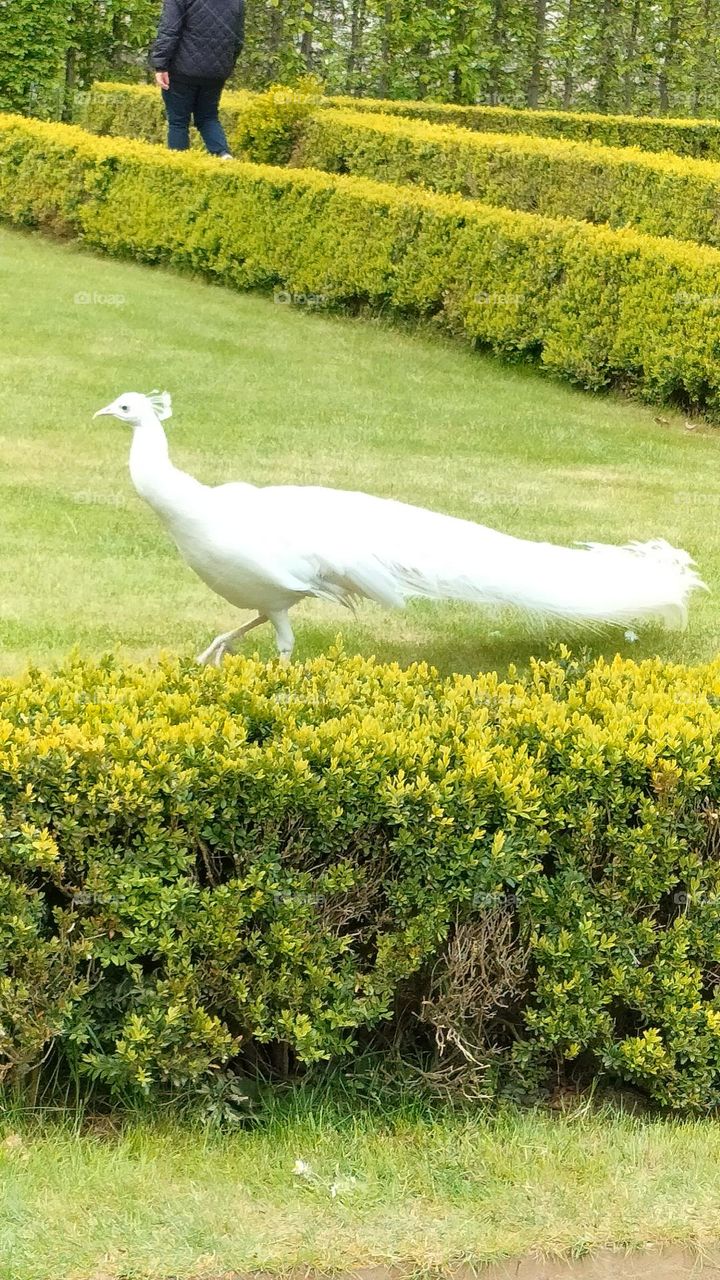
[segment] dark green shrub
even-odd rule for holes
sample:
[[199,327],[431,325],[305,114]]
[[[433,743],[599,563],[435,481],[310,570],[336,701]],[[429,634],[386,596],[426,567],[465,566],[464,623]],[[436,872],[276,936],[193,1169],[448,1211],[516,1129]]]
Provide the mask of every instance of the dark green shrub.
[[64,61],[69,19],[67,0],[10,0],[0,6],[0,111],[16,110],[39,115],[58,114],[62,99],[61,83],[64,77]]
[[[160,143],[165,141],[167,130],[165,111],[160,90],[154,85],[128,85],[110,83],[93,85],[79,113],[78,123],[93,133],[106,136],[136,138],[143,141]],[[193,145],[199,145],[198,136],[193,132]]]

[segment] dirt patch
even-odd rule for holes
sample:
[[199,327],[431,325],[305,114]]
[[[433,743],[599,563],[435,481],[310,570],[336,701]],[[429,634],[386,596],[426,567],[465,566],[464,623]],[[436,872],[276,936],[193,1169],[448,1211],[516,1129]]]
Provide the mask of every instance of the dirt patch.
[[704,1253],[677,1248],[623,1252],[604,1250],[584,1259],[564,1261],[540,1261],[527,1259],[496,1265],[476,1273],[477,1280],[683,1280],[702,1276],[704,1280],[720,1280],[720,1247]]
[[[702,1252],[674,1247],[629,1251],[603,1250],[585,1258],[565,1261],[551,1260],[545,1261],[529,1258],[512,1260],[486,1267],[433,1268],[431,1273],[435,1280],[720,1280],[720,1246]],[[293,1271],[285,1280],[411,1280],[419,1273],[415,1269],[379,1266],[359,1268],[345,1275],[331,1277],[310,1269]],[[278,1280],[268,1273],[226,1274],[217,1276],[197,1276],[192,1280]]]

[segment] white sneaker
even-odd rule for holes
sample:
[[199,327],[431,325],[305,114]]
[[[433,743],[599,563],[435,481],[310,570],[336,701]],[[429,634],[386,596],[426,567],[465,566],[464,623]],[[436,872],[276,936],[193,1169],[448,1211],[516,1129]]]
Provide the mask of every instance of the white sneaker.
[[222,161],[230,161],[234,158],[231,154],[226,152],[219,155],[219,159]]

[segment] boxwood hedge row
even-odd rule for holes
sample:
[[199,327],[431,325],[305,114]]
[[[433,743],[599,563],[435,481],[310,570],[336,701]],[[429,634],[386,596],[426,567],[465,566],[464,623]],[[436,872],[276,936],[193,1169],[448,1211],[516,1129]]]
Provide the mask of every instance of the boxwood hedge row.
[[[669,151],[681,156],[720,161],[720,122],[712,119],[677,119],[658,117],[619,116],[551,110],[528,110],[503,107],[461,106],[428,102],[334,97],[325,97],[315,91],[305,95],[301,86],[300,91],[281,87],[272,92],[283,95],[287,103],[309,95],[315,107],[333,109],[342,108],[476,130],[483,133],[523,134],[585,142],[595,142],[614,147],[635,147],[654,152]],[[99,132],[122,133],[158,142],[164,130],[160,98],[156,88],[98,81],[92,88],[83,122],[89,128]],[[224,118],[231,132],[252,101],[265,96],[242,92],[226,92],[223,99]]]
[[[716,163],[645,151],[633,146],[611,147],[595,142],[566,141],[519,132],[515,134],[481,133],[415,118],[333,107],[316,95],[277,88],[265,94],[229,95],[223,113],[233,148],[249,160],[275,164],[288,163],[397,183],[415,183],[426,188],[551,217],[568,217],[617,226],[630,226],[654,236],[671,236],[720,247],[720,167]],[[92,132],[161,142],[164,138],[165,126],[161,102],[152,88],[99,86],[93,91],[85,117]]]
[[522,677],[442,677],[422,664],[406,670],[334,653],[293,669],[237,657],[220,672],[170,660],[143,666],[75,661],[60,670],[0,683],[0,1075],[17,1080],[41,1063],[117,1094],[197,1086],[229,1065],[244,1069],[275,1046],[292,1066],[341,1058],[389,1028],[401,1052],[439,1072],[474,1065],[484,1087],[533,1090],[566,1077],[620,1081],[675,1109],[707,1108],[720,1101],[720,663],[696,669],[618,659],[578,669],[565,653]]
[[716,119],[645,117],[564,111],[484,106],[463,106],[425,102],[334,97],[325,99],[327,105],[427,120],[437,124],[451,125],[483,132],[518,133],[587,142],[594,141],[605,145],[638,147],[648,151],[670,151],[678,155],[720,161],[720,122]]
[[519,134],[498,136],[390,116],[343,110],[321,110],[307,114],[298,133],[292,161],[301,166],[368,177],[395,183],[416,183],[427,188],[552,217],[568,217],[615,226],[630,226],[654,236],[669,236],[720,246],[720,164],[647,152],[634,148],[612,148],[593,143],[570,142]]

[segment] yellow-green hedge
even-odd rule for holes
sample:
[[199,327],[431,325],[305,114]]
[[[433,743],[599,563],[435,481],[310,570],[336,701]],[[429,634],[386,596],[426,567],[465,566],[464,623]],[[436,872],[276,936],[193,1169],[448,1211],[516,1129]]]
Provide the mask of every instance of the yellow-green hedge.
[[[315,98],[315,106],[400,116],[489,133],[524,134],[586,142],[596,142],[615,147],[638,147],[647,151],[669,151],[681,156],[720,161],[720,121],[709,119],[674,119],[658,117],[617,116],[547,110],[527,110],[502,107],[460,106],[423,102],[339,97]],[[141,137],[149,141],[160,141],[164,131],[159,92],[152,87],[98,82],[92,89],[83,123],[97,132]],[[260,95],[241,92],[225,92],[222,107],[223,118],[231,133],[247,107]],[[297,90],[277,90],[291,100],[297,96]]]
[[458,1067],[468,1053],[488,1069],[485,1082],[534,1090],[560,1074],[619,1080],[674,1108],[715,1107],[720,1100],[720,1001],[717,993],[720,904],[720,663],[698,669],[619,660],[579,670],[567,657],[535,667],[526,678],[440,677],[422,664],[408,670],[332,655],[292,669],[238,657],[218,671],[170,660],[143,666],[75,661],[59,672],[0,681],[0,1074],[17,1078],[48,1056],[56,1079],[72,1071],[115,1091],[198,1084],[230,1061],[246,1070],[267,1044],[287,1046],[291,1062],[337,1057],[368,1040],[401,1007],[395,1042],[405,1054],[432,1053],[436,1032],[449,1048],[439,1066]]
[[720,247],[720,164],[639,150],[519,135],[482,134],[416,120],[344,110],[313,111],[303,121],[293,159],[300,166],[358,175],[396,183],[416,183],[428,188],[553,217],[571,217],[618,226],[632,226],[653,236],[672,236]]
[[713,119],[646,117],[573,112],[558,110],[515,109],[506,107],[464,106],[426,102],[335,97],[326,99],[328,105],[398,115],[487,132],[522,133],[580,141],[595,141],[612,146],[636,146],[649,151],[670,151],[683,156],[720,160],[720,121]]
[[[92,87],[79,111],[78,123],[90,131],[102,135],[132,138],[148,142],[159,143],[166,139],[167,125],[163,101],[160,90],[156,86],[144,85],[129,85],[118,82],[96,82]],[[198,136],[193,130],[193,144],[200,145]]]
[[493,208],[461,199],[344,176],[243,164],[224,165],[203,156],[172,154],[144,143],[97,138],[76,128],[0,116],[0,216],[22,225],[48,226],[108,252],[198,271],[238,288],[281,288],[292,294],[313,294],[328,305],[360,302],[387,311],[429,317],[452,332],[498,352],[536,356],[549,369],[593,388],[619,380],[657,401],[673,396],[720,409],[720,253],[710,248]]
[[[155,143],[165,143],[167,126],[162,97],[157,87],[109,82],[97,82],[92,87],[81,109],[78,123],[90,132],[105,136],[130,138]],[[274,150],[282,149],[287,130],[287,141],[283,154],[277,157],[283,161],[288,157],[296,139],[293,123],[321,101],[316,94],[279,87],[258,95],[245,91],[228,92],[223,95],[220,114],[232,151],[240,151],[245,141],[256,142],[252,134],[246,139],[246,131],[240,132],[246,121],[252,128],[252,117],[259,103],[266,133],[271,137]],[[263,154],[256,143],[252,159],[275,162],[275,155]],[[194,149],[203,149],[197,130],[191,129],[191,143]],[[273,133],[272,126],[274,118],[280,122],[280,128]]]
[[[223,114],[232,147],[251,161],[285,163],[401,183],[416,183],[428,188],[553,217],[570,217],[617,226],[632,226],[651,235],[669,235],[720,247],[720,166],[712,162],[646,152],[634,147],[614,147],[513,134],[503,136],[363,111],[328,108],[327,100],[280,88],[264,94],[229,95]],[[165,127],[161,101],[153,88],[101,85],[94,89],[86,110],[87,125],[95,132],[162,142]]]

